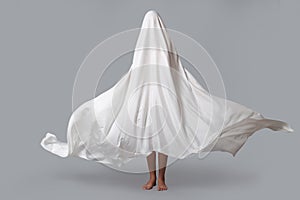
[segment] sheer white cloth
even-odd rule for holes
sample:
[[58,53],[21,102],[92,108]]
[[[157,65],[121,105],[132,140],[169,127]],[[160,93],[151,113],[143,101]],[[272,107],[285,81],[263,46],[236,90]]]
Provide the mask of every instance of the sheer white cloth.
[[137,42],[132,64],[128,72],[111,88],[95,98],[84,103],[75,110],[69,120],[67,132],[67,143],[59,141],[54,134],[47,133],[41,142],[41,146],[48,151],[61,157],[74,156],[116,166],[120,166],[139,156],[145,157],[153,151],[161,152],[177,159],[182,159],[192,154],[214,151],[220,151],[229,152],[234,156],[253,133],[265,127],[275,131],[281,131],[294,132],[287,122],[264,118],[261,114],[233,101],[223,99],[212,95],[202,87],[188,70],[182,66],[173,44],[168,35],[164,25],[156,11],[149,11],[144,18],[141,31]]

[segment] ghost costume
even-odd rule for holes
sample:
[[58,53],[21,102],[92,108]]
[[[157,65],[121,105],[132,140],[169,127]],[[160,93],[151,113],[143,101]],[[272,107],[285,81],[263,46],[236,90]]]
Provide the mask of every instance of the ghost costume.
[[146,158],[153,151],[160,152],[176,159],[182,159],[191,155],[214,151],[228,152],[234,156],[253,133],[264,128],[268,128],[274,131],[294,132],[292,128],[285,122],[266,118],[261,114],[235,102],[214,96],[204,89],[187,69],[183,67],[175,48],[159,15],[154,11],[149,11],[145,15],[135,49],[132,63],[128,71],[115,85],[98,96],[80,105],[72,114],[69,120],[67,131],[67,142],[60,142],[53,133],[47,133],[40,143],[42,147],[48,151],[61,157],[75,156],[105,164],[119,167],[138,157]]

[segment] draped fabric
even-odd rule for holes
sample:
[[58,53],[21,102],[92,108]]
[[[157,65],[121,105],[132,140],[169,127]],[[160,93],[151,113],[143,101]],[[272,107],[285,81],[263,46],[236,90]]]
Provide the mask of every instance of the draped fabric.
[[227,152],[235,156],[250,136],[257,131],[266,128],[276,131],[294,132],[287,122],[266,118],[261,114],[242,105],[229,100],[214,96],[204,89],[187,69],[182,64],[174,46],[160,17],[155,11],[149,11],[145,16],[137,42],[132,63],[128,71],[115,85],[98,96],[80,105],[72,114],[69,120],[67,132],[67,142],[60,142],[53,133],[47,133],[41,142],[41,146],[48,151],[61,157],[75,156],[119,167],[138,157],[144,158],[154,151],[160,152],[177,159],[182,159],[194,154],[199,154],[212,151],[220,151]]

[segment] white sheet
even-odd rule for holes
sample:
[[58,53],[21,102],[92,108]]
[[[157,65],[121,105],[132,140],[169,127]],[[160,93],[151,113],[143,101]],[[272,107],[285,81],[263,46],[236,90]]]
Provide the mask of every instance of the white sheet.
[[135,50],[132,64],[129,71],[113,87],[91,100],[84,103],[74,111],[69,121],[67,133],[67,143],[59,141],[54,134],[47,133],[41,142],[42,147],[48,151],[61,157],[76,156],[106,164],[119,167],[140,156],[145,157],[153,151],[162,152],[176,159],[183,159],[190,155],[205,153],[212,151],[220,151],[229,152],[234,156],[253,133],[265,127],[275,131],[282,131],[293,132],[293,130],[286,122],[264,118],[261,114],[235,102],[210,95],[197,81],[187,69],[183,67],[177,54],[174,46],[168,35],[164,25],[156,11],[149,11],[145,16]]

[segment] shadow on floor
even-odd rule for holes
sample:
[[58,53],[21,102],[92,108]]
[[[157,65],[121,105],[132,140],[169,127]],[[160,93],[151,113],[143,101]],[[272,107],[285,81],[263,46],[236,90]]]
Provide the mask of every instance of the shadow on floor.
[[[191,188],[223,188],[234,187],[257,184],[259,180],[259,174],[248,168],[244,169],[231,166],[226,166],[202,164],[195,162],[186,162],[177,164],[175,164],[167,168],[166,175],[166,182],[169,187],[184,188],[188,187]],[[147,173],[138,174],[119,172],[104,166],[97,167],[90,169],[84,169],[79,171],[74,168],[70,170],[61,170],[54,171],[51,177],[60,180],[75,182],[80,182],[86,184],[95,185],[96,187],[103,186],[123,188],[135,188],[139,187],[147,181],[148,175]]]

